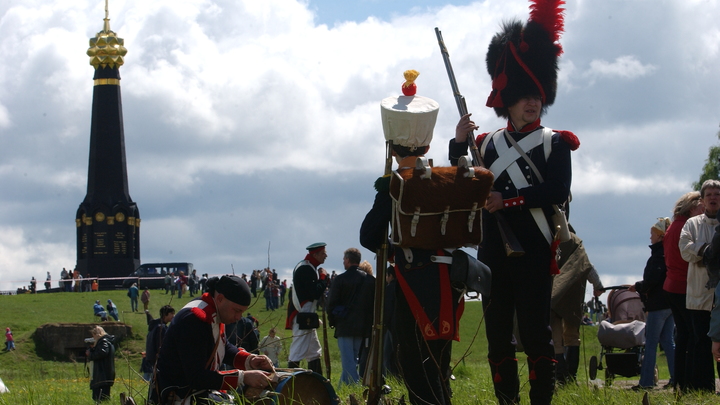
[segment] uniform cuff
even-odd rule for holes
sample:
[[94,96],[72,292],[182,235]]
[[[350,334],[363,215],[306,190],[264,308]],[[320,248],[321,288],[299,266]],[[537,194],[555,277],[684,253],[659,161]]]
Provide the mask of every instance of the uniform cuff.
[[239,386],[243,385],[244,375],[243,371],[237,370],[230,370],[226,371],[218,371],[223,377],[223,382],[220,390],[237,390]]
[[523,196],[519,196],[519,197],[508,199],[504,199],[503,202],[503,207],[505,208],[509,208],[520,207],[524,205],[525,201]]
[[250,359],[254,356],[241,348],[239,348],[239,352],[236,355],[233,360],[233,367],[237,369],[243,370],[247,370],[251,369],[250,364]]

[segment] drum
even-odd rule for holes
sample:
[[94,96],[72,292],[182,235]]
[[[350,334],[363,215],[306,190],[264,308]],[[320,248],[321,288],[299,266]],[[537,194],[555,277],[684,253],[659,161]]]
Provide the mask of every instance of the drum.
[[340,402],[329,380],[328,380],[321,375],[305,369],[276,369],[271,385],[273,390],[261,390],[250,388],[246,389],[244,395],[252,404],[273,405],[339,405]]

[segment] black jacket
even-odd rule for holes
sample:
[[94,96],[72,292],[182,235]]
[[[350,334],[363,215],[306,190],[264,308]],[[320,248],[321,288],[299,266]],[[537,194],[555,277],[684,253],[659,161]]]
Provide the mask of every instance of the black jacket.
[[114,343],[115,337],[112,335],[105,335],[96,342],[95,346],[89,349],[89,353],[88,360],[93,361],[93,374],[90,383],[91,388],[109,387],[114,384],[115,374],[114,360],[115,350]]
[[332,283],[329,292],[327,309],[330,325],[335,327],[335,337],[366,337],[371,330],[373,311],[374,285],[375,281],[374,277],[359,269],[357,265],[353,265],[343,273],[337,276]]
[[662,289],[666,275],[666,269],[663,244],[661,241],[650,246],[651,254],[644,269],[643,280],[635,283],[635,289],[639,292],[644,303],[646,311],[653,311],[670,308],[669,304],[665,299]]
[[151,321],[148,328],[149,329],[146,340],[146,355],[142,362],[141,369],[144,372],[152,372],[164,337],[167,330],[167,326],[160,318]]

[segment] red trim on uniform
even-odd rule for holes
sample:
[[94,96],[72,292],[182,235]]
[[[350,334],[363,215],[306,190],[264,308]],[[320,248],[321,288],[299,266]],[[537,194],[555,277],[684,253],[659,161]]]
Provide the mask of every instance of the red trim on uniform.
[[482,143],[484,139],[489,133],[487,132],[485,133],[483,133],[477,136],[476,141],[476,145],[480,146]]
[[508,44],[513,55],[516,61],[525,72],[531,79],[539,90],[542,102],[544,105],[546,102],[546,96],[545,91],[540,82],[532,71],[519,56],[516,48],[514,43],[511,40]]
[[396,265],[395,272],[398,283],[407,301],[414,318],[425,340],[435,340],[439,338],[438,334],[423,309],[421,305],[404,278],[401,272]]
[[503,204],[504,208],[508,208],[519,207],[523,206],[525,203],[524,196],[514,197],[516,198],[507,199],[503,200]]
[[[491,373],[492,371],[493,373],[493,381],[494,383],[498,383],[502,382],[502,377],[500,374],[499,369],[502,364],[506,361],[509,360],[517,362],[517,358],[510,357],[506,357],[496,363],[489,359],[488,360],[491,366]],[[493,367],[494,369],[494,373],[493,371]]]
[[[441,296],[440,300],[439,325],[439,337],[443,339],[454,339],[459,337],[454,331],[456,331],[452,308],[453,303],[452,294],[452,288],[450,284],[449,269],[447,264],[440,263],[438,266],[440,277],[440,288]],[[439,255],[443,255],[444,251],[441,249],[436,253]]]
[[[438,332],[428,317],[418,299],[409,286],[403,276],[401,271],[396,267],[396,278],[412,312],[418,326],[425,340],[433,340],[442,339],[459,341],[459,320],[460,316],[464,310],[464,301],[461,302],[456,313],[458,315],[457,320],[453,323],[453,307],[452,289],[450,282],[448,265],[443,263],[437,263],[440,279],[440,296],[439,325],[440,329]],[[441,248],[437,253],[439,255],[447,255]]]
[[[534,131],[538,128],[539,128],[541,123],[541,119],[539,117],[538,119],[531,123],[530,123],[519,129],[517,129],[518,132],[530,132]],[[508,119],[506,129],[510,132],[515,132],[516,130],[513,125],[512,121]]]
[[560,270],[558,266],[557,259],[556,261],[557,255],[556,257],[557,252],[560,242],[558,239],[553,240],[553,241],[551,245],[551,256],[550,273],[551,275],[555,275],[560,274]]
[[554,359],[546,356],[541,356],[537,357],[534,359],[528,355],[527,359],[529,364],[529,380],[536,380],[535,366],[538,361],[543,360],[547,360],[551,362],[552,363],[557,363],[557,360]]
[[213,316],[216,311],[215,304],[213,299],[209,293],[204,293],[201,298],[203,302],[207,304],[204,308],[194,307],[190,308],[190,311],[198,318],[202,321],[206,323],[213,323]]
[[251,354],[244,349],[240,347],[238,347],[239,352],[236,355],[233,360],[233,367],[237,369],[244,370],[246,370],[246,362],[248,358],[249,358]]
[[223,375],[223,382],[220,390],[237,390],[239,383],[239,374],[238,370],[230,370],[226,371],[218,371],[219,374]]
[[555,132],[559,133],[562,140],[564,140],[570,147],[572,151],[576,150],[580,147],[580,142],[578,138],[575,134],[570,131],[560,130],[556,130]]

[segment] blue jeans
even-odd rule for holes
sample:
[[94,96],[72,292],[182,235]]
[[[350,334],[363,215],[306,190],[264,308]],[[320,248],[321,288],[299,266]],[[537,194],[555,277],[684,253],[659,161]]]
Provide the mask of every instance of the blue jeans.
[[338,337],[338,346],[341,357],[342,371],[340,379],[340,384],[351,384],[359,382],[359,377],[357,369],[358,365],[358,360],[360,348],[362,344],[362,337]]
[[675,326],[674,319],[670,308],[654,311],[649,311],[647,316],[645,332],[646,340],[644,356],[642,363],[639,385],[643,387],[650,387],[654,386],[654,373],[656,362],[656,355],[659,342],[665,352],[672,382],[674,378],[675,345],[673,339],[673,334]]

